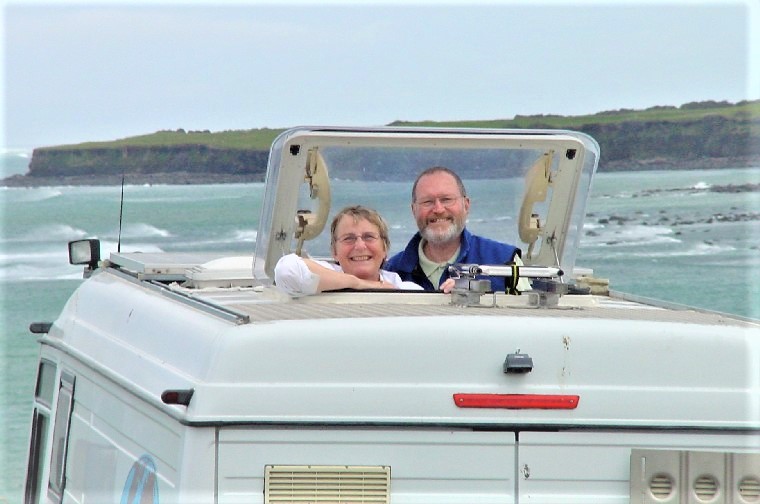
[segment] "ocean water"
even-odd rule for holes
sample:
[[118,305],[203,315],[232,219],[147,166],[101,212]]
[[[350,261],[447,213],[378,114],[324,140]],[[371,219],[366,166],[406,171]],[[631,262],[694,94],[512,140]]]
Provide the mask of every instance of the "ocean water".
[[[760,167],[739,169],[603,173],[595,176],[576,265],[593,269],[596,276],[607,278],[616,290],[760,319],[760,191],[734,192],[719,189],[760,183]],[[54,321],[66,300],[81,281],[81,267],[70,266],[67,261],[66,241],[86,237],[100,237],[104,256],[117,249],[121,187],[46,187],[42,188],[0,188],[2,231],[0,238],[0,293],[2,324],[0,350],[0,502],[20,502],[38,346],[28,327],[32,321]],[[123,227],[121,233],[122,251],[226,251],[236,255],[253,253],[264,184],[231,184],[187,186],[125,186],[124,191]],[[388,200],[388,211],[399,224],[392,227],[390,236],[396,250],[402,247],[415,228],[408,207],[408,188],[380,182],[373,190]],[[474,207],[469,226],[483,235],[509,224],[500,205],[480,199]]]

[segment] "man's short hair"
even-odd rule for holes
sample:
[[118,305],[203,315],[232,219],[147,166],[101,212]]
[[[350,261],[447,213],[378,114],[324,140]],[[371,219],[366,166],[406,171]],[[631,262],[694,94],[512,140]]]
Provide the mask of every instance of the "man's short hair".
[[416,178],[412,188],[412,202],[415,202],[416,189],[419,181],[422,177],[436,173],[446,173],[453,177],[460,191],[462,198],[467,196],[465,187],[462,180],[456,172],[444,166],[433,166],[422,171]]

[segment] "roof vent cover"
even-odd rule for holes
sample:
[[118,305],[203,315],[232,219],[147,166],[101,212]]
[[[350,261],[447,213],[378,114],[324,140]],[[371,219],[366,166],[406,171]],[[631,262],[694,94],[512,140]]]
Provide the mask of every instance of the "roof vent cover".
[[669,475],[660,473],[652,477],[649,484],[650,492],[655,498],[664,500],[671,496],[674,490],[674,480]]
[[718,483],[714,476],[708,475],[701,475],[694,483],[694,491],[697,497],[700,502],[708,502],[714,499],[718,493]]
[[760,502],[760,479],[753,477],[745,477],[739,482],[738,489],[739,495],[747,502]]

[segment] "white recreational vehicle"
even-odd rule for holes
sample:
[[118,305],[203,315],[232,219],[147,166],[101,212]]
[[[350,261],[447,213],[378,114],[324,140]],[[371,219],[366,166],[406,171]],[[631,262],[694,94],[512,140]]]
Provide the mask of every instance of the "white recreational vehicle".
[[[281,134],[272,146],[255,251],[249,257],[226,257],[222,254],[114,253],[101,260],[98,240],[70,242],[71,264],[85,264],[85,279],[54,322],[32,324],[41,344],[25,486],[25,503],[216,503],[390,503],[396,504],[617,503],[760,503],[760,322],[718,313],[676,306],[613,292],[575,261],[588,195],[600,152],[591,137],[567,131],[297,128]],[[481,264],[451,265],[457,283],[452,293],[415,291],[340,291],[291,299],[274,286],[274,264],[287,253],[330,258],[329,220],[342,206],[359,203],[377,209],[403,238],[393,240],[397,251],[411,234],[410,190],[417,173],[432,165],[448,165],[463,177],[475,206],[499,209],[482,219],[471,213],[469,229],[521,247],[524,266]],[[519,295],[493,291],[484,275],[531,279],[532,289]]]

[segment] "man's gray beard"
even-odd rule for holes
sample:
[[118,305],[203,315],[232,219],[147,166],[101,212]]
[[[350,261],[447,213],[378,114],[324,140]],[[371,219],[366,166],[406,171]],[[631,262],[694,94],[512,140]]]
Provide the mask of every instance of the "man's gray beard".
[[421,236],[429,243],[437,245],[445,244],[458,239],[462,231],[462,229],[453,221],[444,232],[437,232],[437,233],[431,230],[429,226],[425,227],[421,232]]

